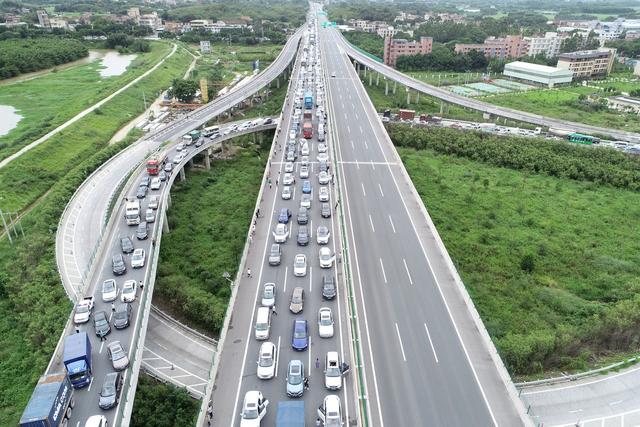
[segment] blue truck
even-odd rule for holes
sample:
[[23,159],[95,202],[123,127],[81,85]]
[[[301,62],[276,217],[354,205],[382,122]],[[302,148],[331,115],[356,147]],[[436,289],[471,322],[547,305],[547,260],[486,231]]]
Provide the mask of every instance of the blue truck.
[[280,401],[278,403],[276,423],[276,427],[305,427],[305,422],[304,401]]
[[67,425],[69,419],[74,405],[73,393],[74,393],[72,385],[67,376],[63,373],[42,376],[41,377],[26,407],[20,420],[20,427],[56,427]]
[[311,92],[306,92],[304,98],[305,109],[312,109],[313,107],[313,94],[312,96]]
[[68,376],[74,388],[81,388],[87,386],[91,383],[92,375],[92,368],[91,345],[90,340],[86,332],[81,332],[67,336],[64,343],[63,360]]

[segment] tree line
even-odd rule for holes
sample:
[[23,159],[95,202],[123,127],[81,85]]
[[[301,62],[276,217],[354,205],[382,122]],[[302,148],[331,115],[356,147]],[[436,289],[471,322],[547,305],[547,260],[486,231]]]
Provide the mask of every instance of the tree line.
[[0,79],[4,79],[16,76],[20,74],[36,71],[43,69],[49,68],[85,57],[89,54],[87,47],[81,42],[77,40],[71,39],[52,37],[47,38],[29,39],[13,39],[0,41]]
[[555,177],[592,182],[640,192],[640,158],[628,155],[612,149],[584,147],[568,143],[538,138],[501,137],[481,132],[462,132],[458,130],[443,128],[411,128],[405,125],[390,124],[386,127],[395,145],[421,150],[428,149],[443,154],[475,160],[495,166],[544,174]]
[[443,45],[435,43],[430,54],[423,54],[402,56],[397,59],[396,68],[402,71],[420,71],[424,70],[435,71],[456,71],[461,72],[473,70],[484,70],[487,66],[490,60],[482,52],[473,50],[466,54],[462,53],[457,54]]

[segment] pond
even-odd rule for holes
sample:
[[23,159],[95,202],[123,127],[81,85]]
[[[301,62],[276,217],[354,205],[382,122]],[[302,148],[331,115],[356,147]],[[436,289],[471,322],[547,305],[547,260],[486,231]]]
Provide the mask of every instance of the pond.
[[0,105],[0,137],[5,135],[9,133],[12,129],[16,127],[18,123],[23,117],[17,113],[18,110],[11,106],[4,105]]
[[100,59],[100,65],[105,68],[100,69],[100,74],[103,78],[107,77],[118,76],[124,73],[133,60],[138,56],[134,54],[124,55],[117,52],[109,51]]

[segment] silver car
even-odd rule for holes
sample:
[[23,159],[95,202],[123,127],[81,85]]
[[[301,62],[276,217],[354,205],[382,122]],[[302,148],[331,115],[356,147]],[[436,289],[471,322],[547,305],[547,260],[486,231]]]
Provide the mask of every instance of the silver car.
[[264,283],[261,301],[261,305],[267,307],[271,307],[275,305],[276,295],[276,287],[275,283]]
[[292,196],[291,186],[284,186],[281,193],[281,198],[284,200],[290,200]]
[[114,341],[108,345],[108,356],[112,363],[114,369],[117,371],[123,370],[127,368],[129,364],[129,359],[126,352],[119,341]]
[[304,390],[304,365],[302,361],[298,360],[291,360],[288,365],[287,371],[286,384],[286,392],[288,397],[302,397]]

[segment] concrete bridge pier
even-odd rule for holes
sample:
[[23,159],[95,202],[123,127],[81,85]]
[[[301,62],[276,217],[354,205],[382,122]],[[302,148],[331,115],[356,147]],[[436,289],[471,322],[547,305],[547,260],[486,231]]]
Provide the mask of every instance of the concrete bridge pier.
[[207,149],[204,156],[204,165],[206,170],[210,170],[211,166],[210,153],[211,155],[211,149]]
[[[372,75],[373,74],[369,73],[369,86],[373,85],[372,84]],[[366,73],[366,67],[365,69],[365,75]]]
[[185,167],[181,168],[179,173],[180,175],[180,180],[182,181],[186,181],[186,176],[184,168]]
[[376,86],[379,86],[379,83],[380,73],[377,73],[376,76]]
[[163,217],[163,233],[169,233],[170,231],[168,223],[168,220],[166,212],[166,208],[164,208],[162,213]]
[[392,92],[395,96],[396,92],[396,88],[397,82],[394,81],[394,83]]
[[388,94],[389,87],[388,82],[385,78],[385,96],[389,95]]

